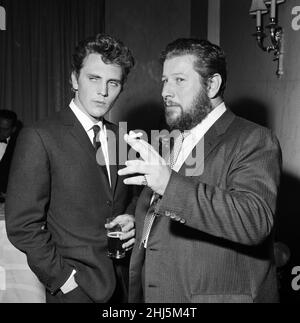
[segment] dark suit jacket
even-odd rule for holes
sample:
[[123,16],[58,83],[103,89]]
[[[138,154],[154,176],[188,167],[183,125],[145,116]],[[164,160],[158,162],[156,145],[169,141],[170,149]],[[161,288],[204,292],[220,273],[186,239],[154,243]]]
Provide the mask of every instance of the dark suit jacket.
[[[50,119],[39,122],[32,127],[24,128],[19,137],[13,161],[10,175],[6,205],[6,223],[8,236],[11,242],[19,249],[26,253],[29,265],[35,274],[51,293],[55,293],[64,283],[70,275],[74,267],[77,272],[75,277],[78,284],[89,297],[98,302],[105,302],[112,296],[116,283],[112,260],[106,256],[107,242],[104,224],[107,217],[134,212],[134,204],[128,205],[131,198],[130,190],[117,175],[117,167],[111,166],[112,189],[101,166],[97,165],[94,148],[84,130],[70,108],[57,113]],[[116,125],[106,122],[107,129],[114,131],[118,138]]]
[[[277,292],[276,273],[273,259],[272,238],[277,192],[280,180],[281,154],[278,141],[269,130],[237,117],[227,110],[210,129],[198,144],[204,146],[204,164],[188,169],[197,176],[186,177],[187,165],[183,165],[178,174],[173,171],[164,195],[156,208],[158,216],[154,223],[149,237],[147,249],[139,248],[145,213],[149,206],[151,191],[147,188],[141,193],[136,210],[136,243],[132,253],[130,269],[129,301],[134,302],[152,302],[189,302],[193,303],[212,302],[276,302],[278,296]],[[143,296],[143,265],[145,282]]]
[[8,177],[11,163],[15,147],[16,141],[17,136],[16,135],[12,135],[8,143],[4,154],[0,162],[0,192],[5,193],[6,193],[8,181]]

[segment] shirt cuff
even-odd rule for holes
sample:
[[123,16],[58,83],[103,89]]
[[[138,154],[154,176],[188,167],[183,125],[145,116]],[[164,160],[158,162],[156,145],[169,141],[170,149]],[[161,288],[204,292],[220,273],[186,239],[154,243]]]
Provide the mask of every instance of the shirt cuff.
[[76,275],[76,271],[77,270],[73,269],[71,274],[68,279],[61,288],[60,288],[63,294],[65,294],[76,288],[78,286],[74,278],[75,273]]

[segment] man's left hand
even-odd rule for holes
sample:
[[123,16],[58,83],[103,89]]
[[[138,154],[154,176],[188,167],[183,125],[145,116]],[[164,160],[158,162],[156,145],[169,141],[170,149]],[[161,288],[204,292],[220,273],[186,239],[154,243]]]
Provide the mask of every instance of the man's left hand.
[[106,228],[111,228],[118,224],[122,227],[122,233],[124,233],[120,236],[120,240],[127,240],[126,242],[122,244],[122,246],[126,251],[131,250],[135,242],[135,220],[133,215],[127,214],[123,214],[118,216],[110,223],[105,225]]

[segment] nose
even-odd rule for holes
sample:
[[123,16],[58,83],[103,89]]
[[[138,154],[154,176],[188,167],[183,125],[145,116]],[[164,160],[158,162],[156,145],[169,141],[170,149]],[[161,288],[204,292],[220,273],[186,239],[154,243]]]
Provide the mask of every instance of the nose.
[[169,82],[165,82],[163,85],[162,92],[162,97],[165,99],[169,97],[174,97],[174,92],[172,88],[172,87]]
[[102,95],[103,97],[107,97],[108,95],[108,87],[106,83],[107,82],[101,82],[101,84],[99,86],[97,93]]

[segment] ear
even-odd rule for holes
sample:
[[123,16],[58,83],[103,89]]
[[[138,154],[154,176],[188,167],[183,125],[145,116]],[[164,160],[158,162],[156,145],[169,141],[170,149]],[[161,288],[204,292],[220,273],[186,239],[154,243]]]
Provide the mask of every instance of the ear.
[[74,91],[77,91],[78,89],[78,76],[76,72],[74,70],[71,75],[72,86]]
[[209,78],[207,88],[207,94],[210,99],[213,99],[217,97],[219,93],[220,88],[222,83],[222,77],[220,76],[221,75],[217,73],[215,74]]

